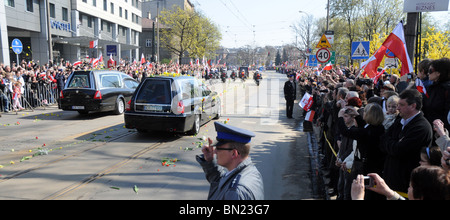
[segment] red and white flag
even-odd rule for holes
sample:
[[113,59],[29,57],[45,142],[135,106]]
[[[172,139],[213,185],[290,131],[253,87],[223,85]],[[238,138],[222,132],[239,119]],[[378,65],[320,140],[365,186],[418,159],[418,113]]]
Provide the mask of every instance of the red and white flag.
[[423,83],[422,80],[421,80],[418,78],[416,78],[416,82],[415,82],[417,90],[421,93],[425,95],[428,99],[429,97],[429,96]]
[[97,48],[98,44],[98,40],[93,40],[95,41],[90,41],[90,48]]
[[380,64],[388,49],[402,62],[401,75],[402,76],[408,73],[413,72],[413,67],[407,51],[404,33],[403,24],[401,21],[394,29],[393,31],[387,38],[382,45],[372,57],[361,65],[364,70],[364,74],[367,74],[370,78],[374,78],[377,72],[376,70]]
[[92,65],[94,67],[96,67],[97,66],[99,62],[99,58],[97,58],[93,60]]
[[142,65],[146,62],[145,59],[144,55],[142,52],[141,59],[141,65]]
[[305,93],[305,94],[299,103],[299,106],[306,111],[308,111],[311,107],[313,103],[313,95],[312,97],[309,93]]
[[73,65],[74,67],[82,64],[82,61],[77,61],[73,63]]
[[333,68],[332,64],[330,63],[329,63],[322,69],[325,70],[332,70]]
[[383,69],[378,73],[377,74],[374,78],[372,78],[374,84],[378,84],[377,83],[380,77],[381,76],[385,73],[385,69]]
[[308,121],[312,122],[314,118],[315,112],[314,110],[309,110],[311,111],[308,111],[305,117],[305,120]]

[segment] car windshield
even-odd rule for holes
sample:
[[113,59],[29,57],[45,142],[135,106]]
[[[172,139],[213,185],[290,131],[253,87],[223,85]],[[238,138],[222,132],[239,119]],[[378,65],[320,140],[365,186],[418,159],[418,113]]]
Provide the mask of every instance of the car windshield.
[[90,80],[89,73],[87,72],[85,73],[76,73],[71,79],[71,80],[68,85],[69,85],[68,88],[90,88],[91,82],[90,84]]
[[147,80],[142,87],[137,97],[136,103],[158,104],[171,104],[171,92],[170,81],[168,80]]

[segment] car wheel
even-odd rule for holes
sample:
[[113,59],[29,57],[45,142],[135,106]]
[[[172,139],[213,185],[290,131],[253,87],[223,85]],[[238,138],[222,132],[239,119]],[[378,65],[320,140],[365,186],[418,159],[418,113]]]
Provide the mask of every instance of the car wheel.
[[123,99],[122,98],[118,98],[116,101],[116,105],[115,107],[114,114],[119,115],[123,114],[125,110],[125,104]]
[[199,133],[200,127],[200,116],[196,114],[195,117],[194,122],[192,128],[188,133],[188,134],[193,135],[195,135]]

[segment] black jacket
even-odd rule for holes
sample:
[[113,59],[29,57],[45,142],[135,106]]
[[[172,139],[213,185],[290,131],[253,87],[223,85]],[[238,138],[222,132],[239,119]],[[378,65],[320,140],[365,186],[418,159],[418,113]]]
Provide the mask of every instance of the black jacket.
[[420,156],[420,151],[422,147],[430,146],[432,141],[432,128],[429,122],[424,117],[422,112],[421,112],[416,116],[402,129],[402,125],[400,122],[402,118],[398,116],[392,125],[381,138],[381,150],[386,154],[385,167],[384,165],[383,177],[388,186],[395,191],[407,192],[409,185],[410,176],[413,169],[419,166]]
[[434,83],[427,88],[426,89],[429,97],[424,96],[423,101],[423,105],[422,109],[425,117],[429,122],[431,125],[435,119],[439,119],[444,123],[446,130],[450,130],[449,124],[447,120],[447,115],[450,109],[450,81],[442,83]]
[[357,146],[358,150],[363,157],[359,159],[364,159],[364,174],[371,173],[377,173],[381,175],[384,167],[385,153],[382,152],[380,148],[380,136],[384,134],[384,129],[383,125],[373,126],[375,125],[369,125],[365,128],[365,122],[360,115],[356,117],[358,127],[352,127],[348,129],[345,125],[344,120],[341,116],[338,120],[338,127],[342,135],[353,139],[357,140]]
[[288,81],[285,82],[284,89],[284,95],[286,100],[295,100],[296,98],[296,85],[295,80],[293,83],[288,80]]

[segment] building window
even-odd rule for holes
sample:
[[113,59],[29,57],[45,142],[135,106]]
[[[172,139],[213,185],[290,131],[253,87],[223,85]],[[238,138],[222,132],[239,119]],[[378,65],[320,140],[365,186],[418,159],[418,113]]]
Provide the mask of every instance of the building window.
[[128,17],[128,12],[125,8],[125,18],[127,21]]
[[34,11],[33,8],[33,0],[26,0],[26,10],[29,12],[33,12]]
[[124,26],[122,30],[122,35],[125,36],[126,36],[126,28]]
[[56,18],[55,13],[55,5],[53,3],[49,3],[50,15],[51,18]]
[[68,9],[63,7],[62,8],[62,20],[64,21],[68,21]]
[[87,21],[88,25],[89,26],[87,27],[92,28],[93,24],[92,26],[93,20],[94,19],[90,16],[87,16],[88,23]]
[[111,32],[111,23],[107,22],[106,21],[107,31],[107,32]]
[[107,11],[107,0],[103,0],[103,7],[104,11]]
[[6,6],[15,7],[15,3],[14,0],[5,0],[5,4]]
[[122,17],[122,7],[119,7],[119,16]]
[[96,1],[97,0],[93,0],[93,6],[96,7],[97,6]]
[[111,10],[111,14],[114,14],[114,3],[110,3]]
[[82,0],[82,2],[87,3],[87,0]]
[[146,39],[146,47],[152,47],[152,39]]

